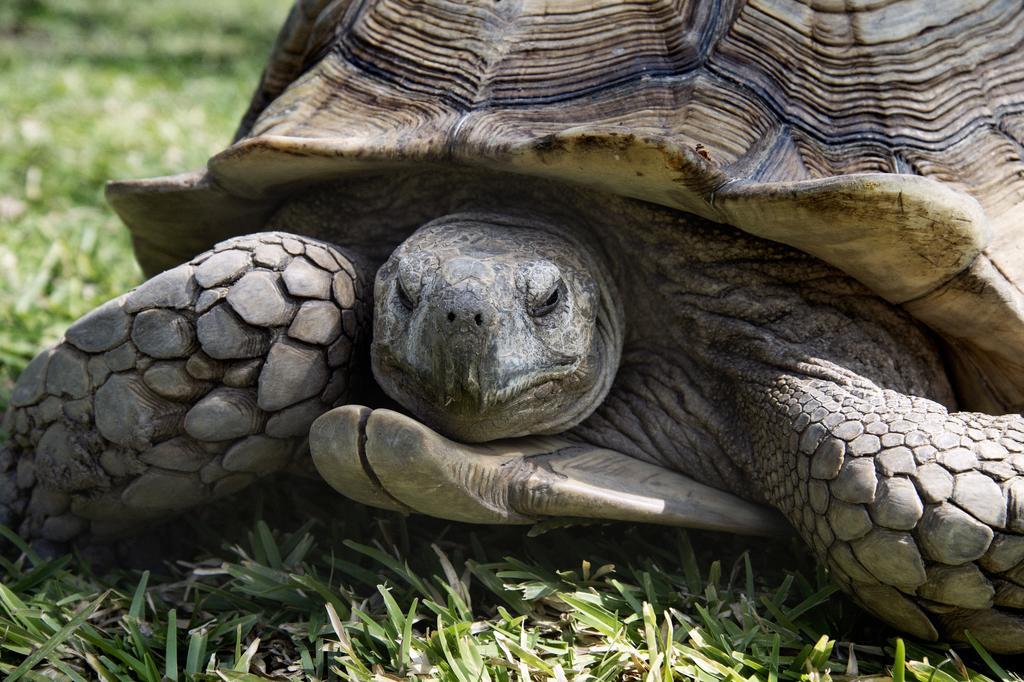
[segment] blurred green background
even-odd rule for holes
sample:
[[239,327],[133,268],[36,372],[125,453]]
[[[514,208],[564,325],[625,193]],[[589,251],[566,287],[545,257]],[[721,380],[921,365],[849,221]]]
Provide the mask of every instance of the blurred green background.
[[278,30],[291,5],[290,0],[3,0],[0,4],[0,410],[5,405],[16,376],[41,346],[56,341],[70,322],[102,302],[133,287],[142,276],[133,258],[126,230],[102,198],[105,181],[173,174],[201,167],[209,156],[227,145],[255,87]]

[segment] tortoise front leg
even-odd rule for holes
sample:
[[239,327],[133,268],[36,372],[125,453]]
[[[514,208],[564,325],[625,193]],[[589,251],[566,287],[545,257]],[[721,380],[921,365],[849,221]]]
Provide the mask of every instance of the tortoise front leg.
[[1024,419],[1020,415],[994,416],[966,412],[950,413],[936,402],[887,390],[854,387],[797,376],[781,376],[744,394],[744,410],[754,427],[754,458],[750,465],[752,478],[762,484],[765,497],[787,516],[844,588],[878,616],[919,637],[935,640],[940,634],[960,640],[967,629],[991,650],[1004,653],[1024,653]]
[[482,523],[527,524],[549,516],[634,521],[761,535],[787,535],[792,531],[778,512],[698,482],[683,475],[612,450],[556,436],[529,436],[470,445],[450,440],[411,417],[385,409],[372,410],[358,405],[347,405],[327,412],[312,425],[309,442],[313,461],[324,480],[345,496],[368,505],[405,512],[417,512],[458,521]]
[[368,313],[364,275],[349,255],[323,242],[283,233],[262,233],[226,241],[186,264],[160,274],[129,293],[102,305],[72,325],[59,343],[36,357],[19,378],[3,423],[10,439],[0,454],[0,519],[26,538],[58,545],[125,533],[139,525],[236,492],[259,477],[297,465],[312,420],[346,397],[352,358]]

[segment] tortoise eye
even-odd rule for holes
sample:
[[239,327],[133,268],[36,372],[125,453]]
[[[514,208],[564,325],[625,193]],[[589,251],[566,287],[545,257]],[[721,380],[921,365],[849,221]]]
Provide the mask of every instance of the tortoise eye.
[[429,280],[430,274],[439,268],[437,257],[432,254],[417,251],[409,254],[402,255],[398,260],[395,276],[396,295],[403,306],[410,311],[416,308],[420,300],[424,285]]
[[543,303],[529,311],[531,316],[536,317],[541,317],[550,313],[557,307],[561,297],[560,291],[562,287],[562,283],[560,280],[553,289],[550,294]]
[[411,311],[416,307],[416,303],[408,293],[400,277],[398,277],[396,283],[397,296],[400,302],[407,310]]

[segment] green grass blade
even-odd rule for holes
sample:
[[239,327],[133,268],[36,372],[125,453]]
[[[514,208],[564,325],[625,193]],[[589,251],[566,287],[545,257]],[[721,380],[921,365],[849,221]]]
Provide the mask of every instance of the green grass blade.
[[999,665],[986,649],[969,631],[965,630],[964,634],[969,643],[979,656],[1000,681],[1007,682],[1014,679],[1003,667]]
[[177,682],[178,678],[178,649],[177,626],[177,614],[175,609],[171,609],[168,613],[165,640],[165,676],[173,682]]
[[893,682],[905,682],[906,654],[904,641],[900,638],[896,638],[895,643],[895,649],[894,658],[892,666],[892,674]]
[[389,569],[395,574],[419,592],[420,596],[440,601],[441,597],[437,592],[410,569],[407,563],[397,560],[393,557],[375,548],[346,539],[343,545],[374,559]]
[[257,521],[256,530],[260,545],[266,558],[266,562],[272,569],[281,569],[283,565],[280,550],[269,527],[263,519]]
[[413,638],[412,630],[416,615],[417,607],[419,602],[418,598],[414,598],[405,617],[401,632],[401,645],[399,654],[400,672],[404,672],[409,666],[411,662],[410,654]]
[[98,608],[107,597],[109,593],[104,593],[70,620],[47,640],[44,644],[31,654],[6,678],[7,682],[15,682],[46,657],[71,636]]
[[186,675],[193,675],[202,672],[206,661],[207,635],[205,629],[191,632],[186,658],[186,666],[185,671]]
[[65,677],[73,682],[88,682],[85,678],[76,671],[74,670],[63,661],[59,660],[54,660],[49,663],[55,668],[65,676]]
[[145,593],[150,575],[150,571],[144,571],[141,576],[134,592],[128,613],[128,618],[137,621],[141,620],[145,605]]
[[466,563],[473,576],[493,594],[499,597],[521,615],[527,615],[532,611],[532,607],[516,593],[505,588],[504,584],[490,568],[483,564],[470,560]]
[[24,540],[11,529],[0,523],[0,536],[6,539],[14,545],[21,552],[27,556],[33,565],[38,565],[44,562],[38,555]]

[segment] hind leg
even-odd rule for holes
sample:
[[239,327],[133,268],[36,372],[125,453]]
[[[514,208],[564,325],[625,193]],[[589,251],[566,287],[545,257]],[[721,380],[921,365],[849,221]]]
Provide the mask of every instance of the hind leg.
[[305,440],[312,420],[347,397],[352,363],[368,314],[365,272],[348,254],[324,242],[282,233],[265,233],[232,239],[92,311],[70,327],[62,340],[33,359],[16,384],[3,425],[10,438],[0,453],[0,519],[25,538],[60,549],[68,543],[125,534],[140,525],[242,490],[259,476],[307,467]]

